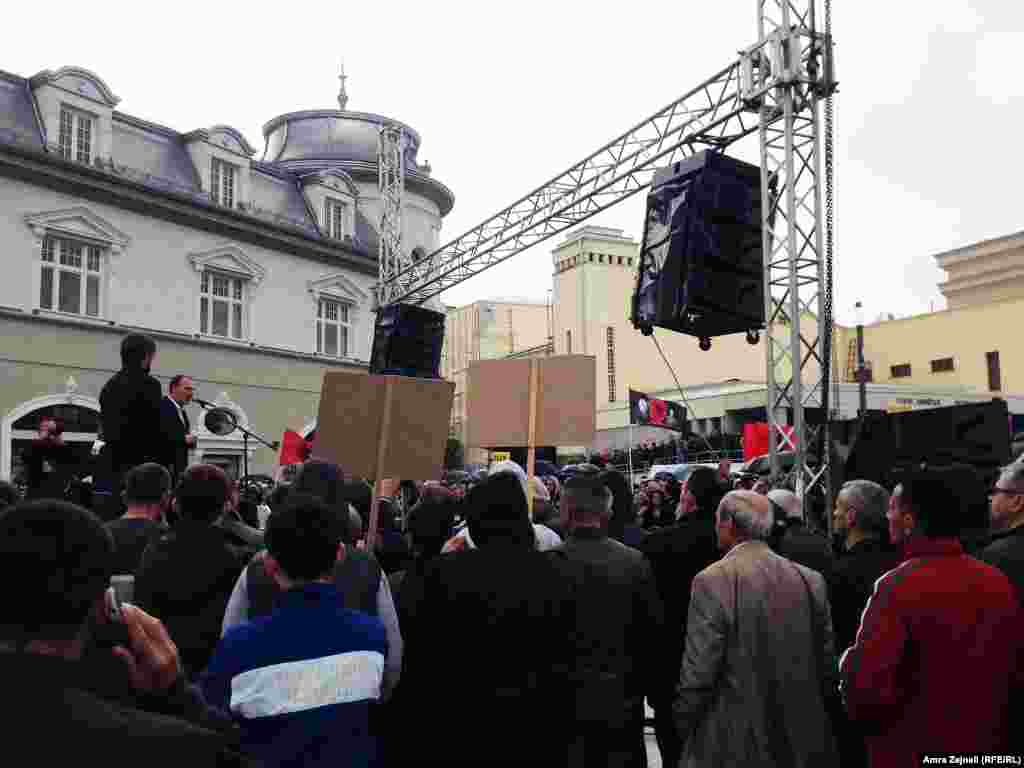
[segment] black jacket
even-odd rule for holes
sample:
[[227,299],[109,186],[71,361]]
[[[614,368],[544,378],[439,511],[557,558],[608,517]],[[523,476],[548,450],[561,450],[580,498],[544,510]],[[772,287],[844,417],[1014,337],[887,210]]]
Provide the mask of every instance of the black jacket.
[[830,541],[827,535],[807,527],[804,521],[792,518],[787,520],[787,527],[775,547],[777,554],[818,572],[828,581],[832,572],[835,560]]
[[[574,667],[573,671],[576,690],[576,722],[604,723],[608,728],[621,727],[643,710],[634,705],[654,691],[654,682],[666,673],[649,650],[651,640],[663,635],[664,613],[650,564],[640,552],[609,538],[596,529],[575,529],[560,549],[570,565],[575,584],[576,607]],[[637,722],[637,734],[642,739],[642,723]]]
[[647,557],[651,564],[658,592],[664,605],[665,617],[665,629],[662,647],[658,649],[664,684],[661,690],[651,697],[652,707],[669,706],[674,697],[683,655],[692,582],[696,574],[720,558],[713,517],[694,514],[669,527],[650,532],[641,543],[640,549]]
[[176,718],[150,713],[104,699],[90,690],[81,664],[54,657],[2,652],[0,656],[0,676],[11,695],[3,709],[5,747],[14,762],[26,761],[43,767],[79,763],[102,765],[106,768],[132,768],[154,761],[159,764],[207,768],[247,765],[228,749],[229,739],[222,734],[192,725]]
[[1013,584],[1017,591],[1019,599],[1024,603],[1024,525],[1004,531],[1000,531],[992,534],[989,544],[976,555],[981,560],[1001,570]]
[[211,525],[200,525],[183,520],[146,550],[136,575],[134,587],[134,601],[138,606],[160,619],[165,625],[171,638],[176,644],[187,672],[192,678],[203,670],[220,639],[223,619],[228,600],[242,569],[242,563],[228,545],[223,531]]
[[103,437],[109,448],[110,469],[116,481],[116,488],[120,489],[120,481],[127,470],[142,463],[153,462],[162,463],[163,457],[161,437],[161,387],[157,380],[141,369],[122,369],[105,384],[100,394],[101,417]]
[[408,694],[407,711],[416,714],[401,725],[410,754],[396,757],[396,764],[412,764],[425,755],[442,755],[448,768],[479,767],[482,755],[498,753],[506,764],[536,764],[540,748],[543,764],[564,765],[565,728],[548,728],[540,741],[524,733],[509,739],[516,723],[564,723],[572,719],[573,697],[569,676],[573,652],[574,611],[570,580],[564,560],[555,553],[515,549],[500,545],[443,555],[427,563],[418,604],[411,612],[419,618],[402,631],[406,649],[401,687]]
[[160,412],[161,464],[169,468],[176,479],[188,467],[188,447],[185,441],[191,427],[187,414],[183,410],[179,410],[176,404],[168,397],[164,395],[160,402]]
[[66,443],[47,440],[34,440],[24,451],[22,456],[26,471],[26,499],[64,499],[67,488],[75,469],[75,457],[72,447]]
[[827,579],[835,638],[836,653],[840,654],[853,645],[864,609],[874,590],[875,583],[882,575],[901,564],[901,552],[887,543],[876,539],[867,539],[857,543],[836,560],[831,574]]

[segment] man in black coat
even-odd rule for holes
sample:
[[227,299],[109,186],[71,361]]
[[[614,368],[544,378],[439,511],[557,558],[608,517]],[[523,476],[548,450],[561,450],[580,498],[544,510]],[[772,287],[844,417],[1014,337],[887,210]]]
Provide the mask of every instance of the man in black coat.
[[179,650],[188,676],[193,679],[204,669],[220,639],[222,623],[228,600],[244,564],[238,553],[231,548],[223,530],[213,524],[221,517],[231,494],[231,483],[219,467],[201,464],[188,468],[180,484],[174,500],[179,518],[173,529],[149,546],[145,552],[135,578],[134,597],[137,604],[163,621]]
[[800,498],[789,489],[774,489],[767,493],[768,498],[781,512],[784,517],[785,528],[775,545],[776,553],[820,573],[827,581],[831,575],[835,560],[831,542],[826,535],[809,527],[806,522],[803,505]]
[[4,708],[4,746],[10,755],[24,755],[40,765],[59,765],[82,761],[117,768],[135,766],[156,754],[159,763],[200,768],[243,764],[223,734],[178,720],[172,704],[184,688],[177,653],[160,621],[131,605],[122,606],[121,640],[105,652],[120,665],[139,697],[168,715],[158,714],[105,698],[92,687],[93,677],[82,657],[88,645],[112,627],[106,595],[114,543],[94,514],[63,501],[43,500],[16,505],[0,512],[0,580],[18,587],[9,591],[0,628],[0,675],[15,696]]
[[161,418],[160,414],[162,394],[160,384],[149,372],[156,353],[156,344],[150,337],[132,333],[121,342],[122,369],[105,384],[100,394],[102,432],[106,447],[111,475],[113,497],[118,500],[125,472],[133,467],[149,462],[162,463],[161,430]]
[[990,491],[990,518],[992,531],[990,543],[977,554],[978,558],[1000,569],[1014,585],[1020,598],[1024,603],[1024,463],[1015,463],[1005,468]]
[[651,563],[658,591],[665,609],[665,631],[660,643],[652,643],[660,660],[663,685],[648,698],[655,711],[655,731],[664,766],[678,765],[683,747],[671,712],[683,656],[692,583],[697,574],[720,558],[716,534],[715,511],[724,492],[714,469],[699,466],[688,478],[680,494],[676,524],[649,533],[641,543],[640,549]]
[[[889,543],[887,513],[890,495],[883,487],[872,481],[859,479],[846,482],[837,494],[833,516],[834,529],[842,538],[842,554],[836,561],[827,581],[837,654],[841,654],[854,644],[862,616],[878,579],[901,562],[900,552]],[[832,712],[840,756],[840,763],[843,768],[862,768],[867,765],[867,754],[863,736],[856,725],[850,722],[843,712]]]
[[[407,642],[402,687],[408,689],[407,711],[417,715],[408,722],[394,724],[395,731],[404,734],[399,746],[409,753],[393,755],[395,765],[412,765],[425,755],[441,756],[447,768],[474,768],[496,756],[509,765],[565,765],[568,723],[573,719],[574,701],[570,680],[575,612],[567,565],[556,551],[538,552],[521,481],[511,473],[497,473],[473,489],[467,497],[470,533],[474,547],[436,558],[427,564],[418,595],[402,595],[415,601],[408,614],[419,617],[402,630]],[[524,722],[537,726],[523,731]]]
[[191,433],[191,424],[184,407],[193,399],[194,387],[192,379],[187,376],[179,374],[171,378],[168,394],[161,399],[160,408],[161,422],[160,432],[163,454],[161,462],[171,472],[172,482],[177,480],[188,466],[188,453],[196,446],[196,438]]
[[578,476],[567,480],[561,499],[562,518],[567,524],[570,534],[560,549],[571,566],[576,595],[575,645],[573,679],[576,694],[575,717],[567,724],[572,737],[567,765],[583,768],[641,768],[646,765],[646,747],[644,739],[644,699],[655,692],[655,680],[666,674],[657,655],[650,652],[651,641],[664,633],[662,604],[656,590],[651,566],[640,552],[607,537],[607,526],[612,514],[612,496],[601,477]]

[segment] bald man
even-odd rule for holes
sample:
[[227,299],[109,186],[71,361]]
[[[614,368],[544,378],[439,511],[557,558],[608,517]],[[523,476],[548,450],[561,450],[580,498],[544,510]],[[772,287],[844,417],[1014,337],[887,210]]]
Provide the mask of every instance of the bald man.
[[690,768],[706,765],[782,765],[804,768],[838,763],[823,692],[835,690],[835,650],[825,582],[820,574],[775,554],[766,542],[772,530],[773,512],[768,497],[749,491],[734,491],[726,495],[717,510],[716,533],[724,557],[695,576],[688,617],[686,644],[674,712],[680,736],[687,745],[681,765]]

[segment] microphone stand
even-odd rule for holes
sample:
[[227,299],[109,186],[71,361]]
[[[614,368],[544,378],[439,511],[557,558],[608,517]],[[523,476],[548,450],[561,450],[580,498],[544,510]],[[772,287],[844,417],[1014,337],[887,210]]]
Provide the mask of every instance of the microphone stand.
[[[243,478],[247,478],[249,474],[248,457],[248,445],[250,437],[268,448],[275,451],[279,449],[280,445],[279,441],[269,442],[258,434],[252,432],[239,424],[236,418],[231,413],[234,429],[231,431],[237,430],[242,432],[243,436]],[[224,409],[205,401],[198,400],[194,400],[199,406],[205,410],[221,410],[230,413],[227,409]]]

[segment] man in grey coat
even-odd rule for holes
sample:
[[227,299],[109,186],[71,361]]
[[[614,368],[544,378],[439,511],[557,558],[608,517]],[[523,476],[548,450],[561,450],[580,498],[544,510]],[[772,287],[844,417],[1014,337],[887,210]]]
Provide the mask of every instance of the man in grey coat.
[[717,509],[716,532],[723,558],[698,574],[694,580],[687,625],[687,638],[674,712],[681,738],[686,744],[682,766],[689,768],[739,765],[787,768],[831,768],[838,760],[826,708],[826,692],[834,689],[836,674],[834,639],[825,583],[820,574],[773,553],[766,542],[772,528],[772,511],[768,498],[748,491],[729,492]]

